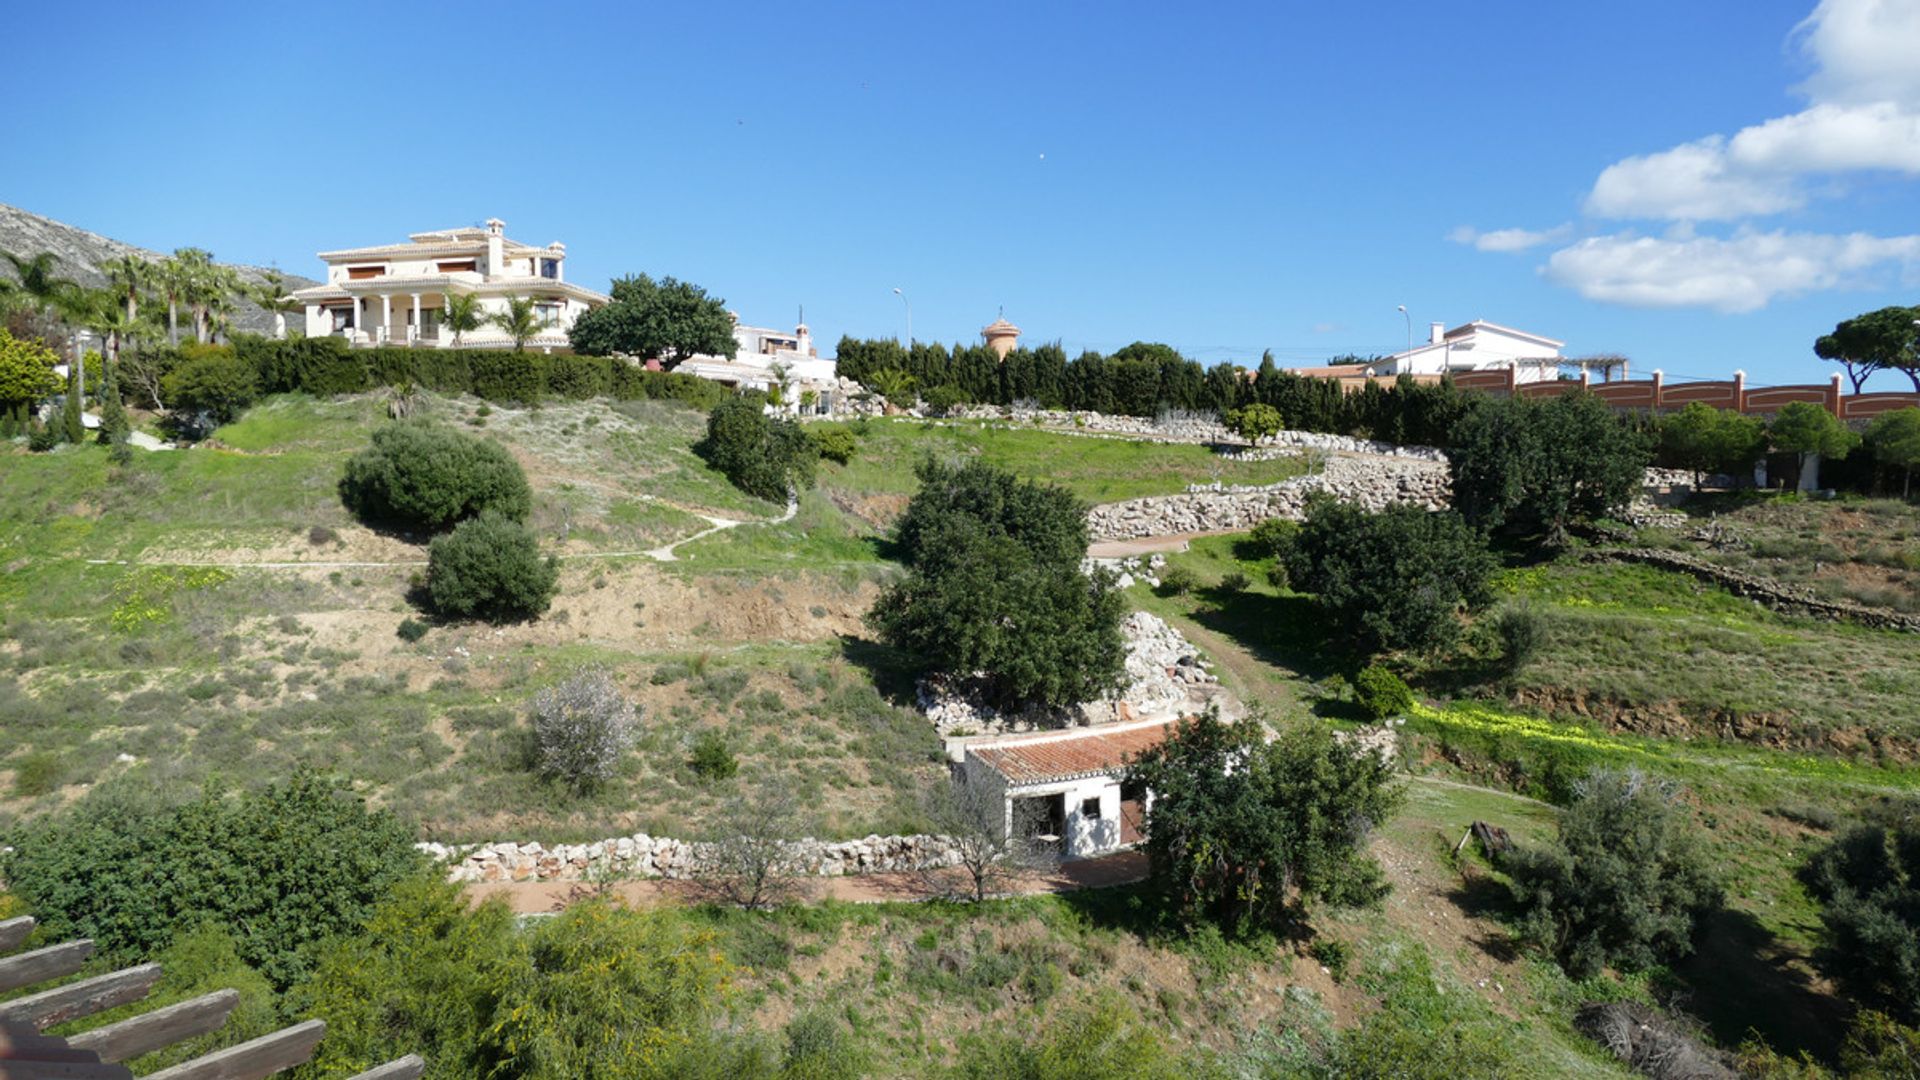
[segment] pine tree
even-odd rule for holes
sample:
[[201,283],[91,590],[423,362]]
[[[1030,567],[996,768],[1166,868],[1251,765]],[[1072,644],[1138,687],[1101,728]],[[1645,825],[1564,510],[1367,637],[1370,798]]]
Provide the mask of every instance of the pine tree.
[[84,440],[85,434],[83,419],[78,365],[70,366],[62,422],[62,433],[67,442],[78,444]]

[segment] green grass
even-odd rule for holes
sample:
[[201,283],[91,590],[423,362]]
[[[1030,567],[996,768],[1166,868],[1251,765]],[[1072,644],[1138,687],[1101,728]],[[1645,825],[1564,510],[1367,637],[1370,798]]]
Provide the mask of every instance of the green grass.
[[822,486],[861,494],[910,494],[915,488],[914,465],[924,456],[980,460],[1009,469],[1020,476],[1059,483],[1086,501],[1097,503],[1184,491],[1191,483],[1263,484],[1276,482],[1302,474],[1304,462],[1292,458],[1246,463],[1228,461],[1201,445],[1118,440],[1052,433],[1034,429],[1003,429],[978,421],[936,425],[919,421],[894,419],[867,421],[856,455],[847,466],[823,465]]
[[1910,705],[1920,698],[1920,664],[1915,664],[1915,635],[1779,614],[1679,574],[1648,567],[1560,562],[1507,573],[1501,589],[1533,600],[1546,619],[1545,639],[1537,658],[1517,675],[1513,697],[1559,711],[1612,716],[1618,724],[1652,732],[1763,741],[1796,749],[1817,749],[1864,757],[1880,756],[1875,740],[1891,737],[1909,749],[1895,756],[1909,756],[1920,743],[1920,720]]

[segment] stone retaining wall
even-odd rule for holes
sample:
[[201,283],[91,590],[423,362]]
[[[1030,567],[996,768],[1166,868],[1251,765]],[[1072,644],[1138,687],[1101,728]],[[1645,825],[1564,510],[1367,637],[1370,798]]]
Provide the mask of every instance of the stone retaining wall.
[[1648,548],[1593,549],[1582,556],[1587,560],[1622,562],[1653,566],[1685,574],[1721,587],[1734,595],[1753,600],[1773,609],[1838,621],[1849,621],[1872,628],[1920,632],[1920,616],[1820,597],[1807,589],[1726,567],[1685,553]]
[[[588,843],[547,846],[536,843],[499,842],[470,846],[453,846],[427,842],[415,846],[437,862],[449,864],[448,879],[457,882],[539,881],[579,881],[604,873],[619,877],[685,879],[699,874],[705,844],[650,836],[643,833]],[[830,843],[809,838],[792,842],[789,852],[792,873],[808,876],[841,876],[938,868],[958,865],[958,856],[948,838],[928,835],[876,836]]]
[[1198,485],[1186,494],[1148,497],[1094,506],[1087,515],[1090,534],[1097,542],[1186,533],[1247,530],[1270,518],[1301,519],[1308,494],[1326,490],[1341,500],[1355,502],[1373,511],[1395,503],[1411,503],[1435,510],[1445,508],[1450,494],[1446,465],[1431,461],[1381,457],[1363,458],[1330,458],[1321,472],[1265,486]]

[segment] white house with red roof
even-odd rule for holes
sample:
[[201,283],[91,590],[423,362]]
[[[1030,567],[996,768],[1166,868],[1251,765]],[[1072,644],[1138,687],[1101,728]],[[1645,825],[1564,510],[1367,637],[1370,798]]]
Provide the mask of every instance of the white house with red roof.
[[1002,799],[1008,833],[1036,840],[1065,858],[1083,858],[1105,854],[1139,842],[1150,793],[1128,789],[1124,779],[1129,763],[1139,754],[1163,742],[1180,720],[1163,718],[1000,738],[967,744],[958,767],[965,782],[996,794]]
[[[324,284],[290,294],[305,307],[305,330],[308,337],[339,336],[356,345],[452,346],[454,335],[441,325],[449,295],[474,295],[483,318],[506,313],[510,299],[531,299],[543,329],[525,345],[535,348],[565,347],[573,321],[590,309],[609,303],[610,297],[564,280],[565,245],[555,242],[540,248],[507,239],[501,219],[490,219],[483,226],[411,234],[406,243],[318,252],[327,267]],[[489,348],[510,347],[514,342],[505,331],[489,323],[461,334],[461,347]]]

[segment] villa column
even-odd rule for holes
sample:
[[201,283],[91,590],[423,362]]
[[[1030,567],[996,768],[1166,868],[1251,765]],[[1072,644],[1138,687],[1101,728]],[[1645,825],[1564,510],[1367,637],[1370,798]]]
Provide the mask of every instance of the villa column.
[[423,325],[421,321],[421,293],[412,293],[412,324],[409,336],[409,344],[421,337],[423,330]]
[[382,301],[382,327],[386,341],[390,343],[392,339],[391,310],[391,296],[384,293],[381,297]]
[[360,312],[361,298],[354,296],[351,300],[349,329],[356,339],[360,329],[361,321]]

